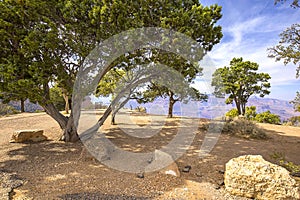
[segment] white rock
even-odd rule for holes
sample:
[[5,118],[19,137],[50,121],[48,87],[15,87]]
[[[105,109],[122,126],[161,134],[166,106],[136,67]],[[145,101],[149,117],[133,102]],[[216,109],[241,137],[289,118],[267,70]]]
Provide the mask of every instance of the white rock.
[[43,135],[44,130],[18,130],[14,132],[10,141],[10,143],[20,143],[30,141],[35,142],[39,142],[47,140],[47,137]]
[[224,181],[225,185],[226,191],[234,195],[258,199],[256,200],[275,199],[299,199],[299,195],[297,185],[295,180],[291,178],[288,171],[284,168],[280,166],[276,165],[264,160],[261,155],[247,155],[232,159],[226,164],[225,179]]

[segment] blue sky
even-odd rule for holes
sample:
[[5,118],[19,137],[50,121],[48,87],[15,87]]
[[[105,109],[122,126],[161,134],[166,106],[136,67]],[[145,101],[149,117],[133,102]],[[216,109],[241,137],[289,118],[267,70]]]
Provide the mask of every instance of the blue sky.
[[296,70],[296,66],[292,64],[285,66],[282,61],[277,62],[273,59],[267,57],[267,48],[274,46],[280,41],[279,34],[294,23],[300,23],[300,9],[294,9],[289,6],[290,1],[284,4],[280,4],[274,5],[274,0],[199,0],[204,5],[210,5],[216,3],[224,8],[222,10],[223,16],[218,24],[222,26],[223,38],[219,44],[215,45],[212,51],[206,56],[205,60],[209,60],[210,65],[213,65],[218,68],[219,67],[229,66],[230,60],[234,57],[242,57],[246,60],[258,63],[261,72],[265,72],[271,74],[271,94],[266,97],[287,100],[291,100],[295,97],[296,91],[300,91],[300,79],[295,79]]

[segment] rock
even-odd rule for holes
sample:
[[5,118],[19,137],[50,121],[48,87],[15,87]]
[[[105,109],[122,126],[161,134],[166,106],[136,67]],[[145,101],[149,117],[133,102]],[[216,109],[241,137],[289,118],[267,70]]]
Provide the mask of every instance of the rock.
[[145,169],[146,172],[155,171],[159,170],[160,173],[172,175],[178,177],[180,177],[180,174],[179,169],[177,165],[173,159],[172,156],[167,153],[164,152],[159,150],[155,150],[154,155],[154,159],[153,157],[152,161]]
[[246,155],[231,159],[226,165],[225,175],[224,180],[226,191],[234,195],[251,198],[254,198],[258,200],[267,199],[299,199],[299,195],[297,185],[295,180],[291,178],[288,171],[282,167],[271,163],[266,161],[259,155]]
[[35,142],[39,142],[47,140],[47,137],[43,135],[44,130],[18,130],[14,132],[10,141],[10,143],[15,143],[30,142],[28,141]]
[[182,172],[188,173],[191,169],[191,166],[188,165],[186,166],[182,169]]
[[139,178],[144,178],[144,173],[140,172],[142,173],[138,173],[135,175]]

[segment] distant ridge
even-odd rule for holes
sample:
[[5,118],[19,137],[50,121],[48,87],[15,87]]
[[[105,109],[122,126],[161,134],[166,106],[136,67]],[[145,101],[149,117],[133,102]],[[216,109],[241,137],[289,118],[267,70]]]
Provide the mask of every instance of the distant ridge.
[[[265,98],[253,97],[248,100],[247,106],[256,106],[257,113],[260,113],[269,110],[273,113],[279,115],[282,121],[286,120],[293,116],[299,116],[300,112],[295,112],[293,106],[289,102],[289,101],[270,98]],[[223,98],[217,98],[210,94],[207,102],[197,102],[198,107],[199,111],[198,117],[203,118],[211,118],[220,117],[219,115],[223,112],[216,112],[216,109],[218,109],[217,105],[221,106],[223,111],[224,111],[223,115],[228,111],[236,106],[233,104],[226,105]],[[152,103],[139,104],[134,100],[129,101],[126,105],[127,108],[130,108],[130,104],[134,108],[141,106],[146,107],[147,112],[154,114],[167,114],[168,106],[168,100],[166,99],[159,98]],[[177,102],[174,106],[173,114],[181,116],[181,112],[181,108],[180,103]],[[159,111],[159,113],[156,112]]]

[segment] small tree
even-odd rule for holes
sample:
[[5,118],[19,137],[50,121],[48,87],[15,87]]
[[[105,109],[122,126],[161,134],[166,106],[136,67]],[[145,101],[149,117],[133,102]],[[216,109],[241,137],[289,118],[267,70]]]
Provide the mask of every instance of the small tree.
[[300,24],[293,24],[292,26],[288,28],[280,34],[280,39],[279,44],[271,48],[268,48],[268,52],[269,52],[268,56],[275,59],[277,61],[283,60],[284,64],[292,63],[296,65],[298,65],[296,71],[296,75],[297,79],[299,77],[300,69],[300,51],[299,53],[300,45]]
[[294,105],[294,108],[296,112],[300,112],[300,92],[297,92],[295,99],[293,101],[289,102]]
[[272,114],[268,109],[268,111],[257,114],[255,118],[255,121],[262,123],[278,124],[280,124],[281,121],[279,116],[275,114]]
[[226,100],[226,104],[230,104],[234,102],[238,111],[238,115],[245,115],[246,109],[246,104],[248,101],[249,97],[255,94],[259,94],[261,98],[269,94],[270,83],[267,81],[271,78],[269,74],[265,73],[257,73],[259,65],[256,63],[248,61],[243,61],[243,58],[233,58],[230,63],[230,67],[219,68],[214,72],[212,81],[211,85],[215,87],[214,95],[218,97],[223,97],[227,94],[229,95]]

